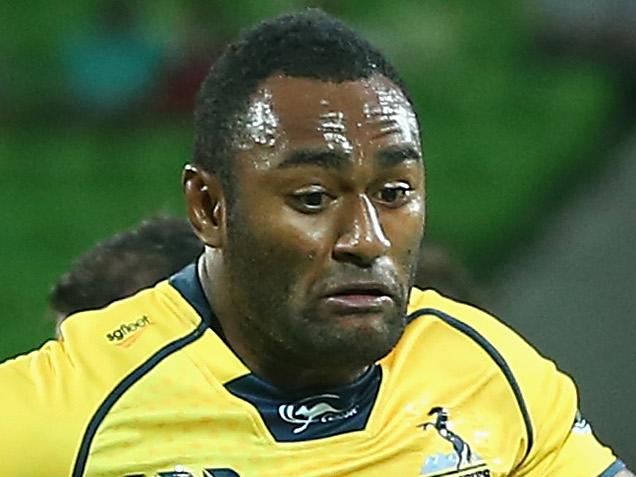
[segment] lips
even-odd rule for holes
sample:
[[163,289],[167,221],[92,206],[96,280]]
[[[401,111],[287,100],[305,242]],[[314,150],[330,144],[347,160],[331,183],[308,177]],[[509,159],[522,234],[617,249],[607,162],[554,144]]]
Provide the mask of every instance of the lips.
[[322,296],[321,300],[330,311],[337,313],[351,314],[375,312],[381,311],[391,306],[394,302],[394,294],[389,287],[382,283],[378,282],[355,282],[351,283],[341,284],[330,288]]

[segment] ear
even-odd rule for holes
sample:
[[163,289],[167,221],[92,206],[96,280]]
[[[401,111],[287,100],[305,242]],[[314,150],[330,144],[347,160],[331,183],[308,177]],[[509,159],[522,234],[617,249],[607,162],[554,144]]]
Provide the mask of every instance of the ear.
[[214,248],[222,248],[225,242],[226,207],[226,198],[220,181],[217,176],[207,172],[199,166],[188,164],[183,168],[182,180],[188,211],[189,220],[196,234],[203,243]]

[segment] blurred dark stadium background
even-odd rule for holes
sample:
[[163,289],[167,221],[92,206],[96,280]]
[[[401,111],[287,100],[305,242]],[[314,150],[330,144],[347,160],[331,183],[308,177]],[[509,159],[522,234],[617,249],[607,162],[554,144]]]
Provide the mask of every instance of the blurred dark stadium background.
[[197,85],[224,43],[242,28],[275,13],[308,5],[318,6],[345,19],[388,53],[412,90],[422,120],[428,176],[428,236],[460,260],[474,278],[485,307],[495,312],[576,378],[582,393],[582,408],[602,439],[611,442],[626,461],[636,466],[634,425],[636,413],[636,157],[636,3],[632,0],[501,0],[407,1],[349,0],[341,2],[265,1],[35,1],[0,3],[0,262],[2,266],[0,360],[34,348],[53,335],[53,322],[47,317],[46,298],[51,285],[76,256],[103,238],[158,213],[183,214],[179,171],[190,156],[192,138],[191,109]]

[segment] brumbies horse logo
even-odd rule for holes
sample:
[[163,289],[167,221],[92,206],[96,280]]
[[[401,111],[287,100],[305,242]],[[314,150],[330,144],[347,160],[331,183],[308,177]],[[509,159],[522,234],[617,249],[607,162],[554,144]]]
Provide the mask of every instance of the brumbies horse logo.
[[416,426],[424,430],[426,430],[431,427],[435,429],[440,437],[451,443],[457,458],[457,465],[456,470],[460,470],[463,465],[470,465],[473,457],[472,450],[467,442],[448,428],[448,412],[445,408],[439,407],[433,407],[428,414],[430,416],[435,416],[435,421],[423,423]]

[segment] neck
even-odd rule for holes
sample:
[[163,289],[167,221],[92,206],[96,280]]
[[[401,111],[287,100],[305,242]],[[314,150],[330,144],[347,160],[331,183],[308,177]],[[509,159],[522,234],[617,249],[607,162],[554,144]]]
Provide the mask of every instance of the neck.
[[[287,361],[279,360],[266,361],[262,359],[256,360],[244,360],[245,364],[257,375],[269,382],[278,388],[290,391],[315,390],[327,389],[341,386],[351,384],[364,374],[368,367],[352,369],[336,369],[338,370],[310,369],[303,367],[295,366]],[[242,360],[244,356],[239,355]]]
[[[210,306],[214,305],[213,310],[222,330],[226,343],[245,365],[255,374],[279,388],[292,391],[307,389],[322,389],[350,384],[360,377],[370,366],[347,366],[343,363],[337,367],[313,368],[298,364],[297,360],[280,352],[280,346],[269,346],[261,340],[255,340],[246,328],[240,324],[250,322],[245,318],[248,312],[240,303],[235,303],[224,279],[221,257],[214,251],[207,250],[198,261],[198,274],[204,292]],[[275,348],[278,352],[269,352],[269,348]]]

